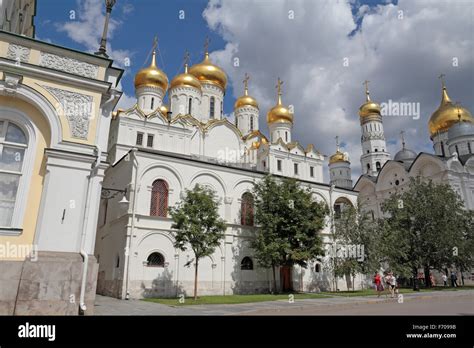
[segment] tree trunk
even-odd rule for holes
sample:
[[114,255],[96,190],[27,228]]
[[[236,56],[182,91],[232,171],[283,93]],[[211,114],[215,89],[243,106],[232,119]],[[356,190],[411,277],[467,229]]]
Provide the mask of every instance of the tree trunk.
[[429,265],[425,265],[424,267],[425,281],[425,286],[426,288],[430,288],[432,287],[430,275],[430,270]]
[[419,291],[418,282],[418,271],[417,267],[414,267],[413,270],[413,290],[415,291]]
[[197,300],[197,293],[198,277],[198,258],[196,257],[195,269],[195,273],[194,288],[194,300]]
[[353,275],[352,280],[352,286],[354,292],[355,290],[355,275]]
[[277,286],[276,277],[276,273],[275,266],[276,265],[272,264],[273,278],[273,290],[275,294],[278,293]]

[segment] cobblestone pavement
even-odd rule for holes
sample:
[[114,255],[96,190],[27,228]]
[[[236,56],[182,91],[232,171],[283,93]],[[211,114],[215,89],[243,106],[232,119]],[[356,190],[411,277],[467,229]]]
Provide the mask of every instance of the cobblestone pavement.
[[461,290],[459,291],[444,291],[403,294],[403,302],[399,304],[399,300],[383,297],[379,298],[375,296],[353,297],[338,297],[314,299],[295,300],[293,304],[285,300],[242,304],[212,305],[194,305],[177,307],[137,300],[123,300],[97,295],[95,306],[95,315],[373,315],[474,315],[474,290]]

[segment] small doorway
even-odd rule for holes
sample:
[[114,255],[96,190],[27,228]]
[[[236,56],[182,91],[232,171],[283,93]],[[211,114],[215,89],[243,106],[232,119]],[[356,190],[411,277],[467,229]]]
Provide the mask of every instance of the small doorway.
[[293,290],[292,285],[291,273],[292,267],[290,266],[282,266],[280,269],[280,280],[282,292],[290,292]]

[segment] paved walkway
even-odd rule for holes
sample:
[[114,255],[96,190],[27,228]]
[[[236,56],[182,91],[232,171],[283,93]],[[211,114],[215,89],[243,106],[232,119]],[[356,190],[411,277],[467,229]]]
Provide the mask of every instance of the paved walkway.
[[332,315],[417,315],[474,315],[474,290],[460,290],[458,291],[446,291],[426,292],[403,294],[403,304],[396,299],[372,296],[356,297],[337,297],[314,299],[295,300],[293,304],[285,300],[239,304],[193,305],[177,307],[137,300],[122,300],[96,295],[95,315]]

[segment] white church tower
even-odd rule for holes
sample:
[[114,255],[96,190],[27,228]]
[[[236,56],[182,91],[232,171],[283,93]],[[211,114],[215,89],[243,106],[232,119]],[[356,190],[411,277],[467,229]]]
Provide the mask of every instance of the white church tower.
[[259,107],[256,99],[248,94],[248,82],[249,78],[248,74],[245,74],[244,85],[244,95],[237,99],[234,105],[234,109],[235,123],[236,127],[240,130],[243,136],[255,131],[259,131]]
[[348,155],[340,150],[338,138],[336,135],[336,146],[337,148],[336,153],[329,157],[329,163],[330,185],[334,185],[339,187],[351,189],[352,187],[351,170],[350,163]]
[[189,55],[188,53],[185,54],[184,73],[182,73],[173,78],[170,85],[169,96],[171,112],[173,117],[180,115],[187,115],[196,116],[200,114],[202,95],[202,86],[199,80],[193,75],[188,72],[188,65]]
[[210,61],[208,49],[209,41],[207,38],[205,46],[205,57],[203,61],[194,65],[189,69],[189,73],[198,79],[202,86],[202,96],[199,116],[199,120],[205,123],[211,120],[219,120],[223,118],[223,103],[227,82],[227,77],[224,71],[219,67],[215,65]]
[[378,103],[371,101],[369,93],[368,84],[369,80],[364,82],[366,89],[366,102],[360,107],[359,112],[362,133],[361,140],[362,147],[361,164],[361,173],[376,176],[384,164],[390,159],[390,155],[387,150],[384,134],[381,112],[381,108]]
[[134,83],[135,87],[135,92],[138,106],[145,114],[149,114],[162,106],[164,97],[168,87],[168,76],[156,66],[156,52],[157,40],[155,39],[152,55],[151,63],[149,67],[140,70],[135,77]]
[[276,143],[280,137],[285,144],[291,143],[291,133],[293,126],[293,115],[290,111],[286,106],[282,104],[282,100],[281,98],[282,94],[281,90],[281,86],[283,82],[278,78],[277,88],[278,92],[278,98],[277,103],[267,114],[267,121],[270,132],[271,142]]

